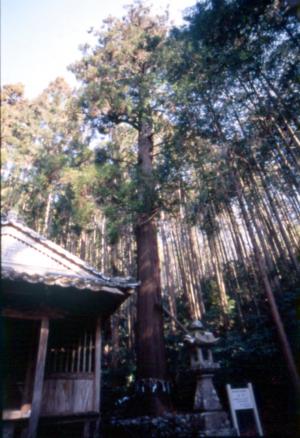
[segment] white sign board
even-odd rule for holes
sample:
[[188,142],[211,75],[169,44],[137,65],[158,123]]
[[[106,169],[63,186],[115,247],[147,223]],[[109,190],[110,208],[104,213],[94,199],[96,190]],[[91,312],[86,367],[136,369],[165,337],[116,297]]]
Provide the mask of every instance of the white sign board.
[[238,419],[236,411],[245,410],[252,410],[254,415],[255,423],[257,431],[259,436],[263,436],[263,432],[255,400],[252,384],[249,382],[246,388],[232,388],[231,385],[226,385],[227,392],[229,401],[231,414],[234,426],[238,432],[238,436],[241,436],[240,429],[238,422]]
[[254,408],[250,393],[248,388],[238,388],[236,389],[231,389],[231,400],[233,407],[234,410],[252,409]]

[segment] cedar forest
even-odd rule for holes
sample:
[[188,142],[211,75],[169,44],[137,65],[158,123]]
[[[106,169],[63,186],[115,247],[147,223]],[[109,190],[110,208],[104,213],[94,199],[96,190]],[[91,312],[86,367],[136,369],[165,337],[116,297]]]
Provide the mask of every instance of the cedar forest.
[[[190,409],[193,391],[188,369],[188,357],[183,344],[183,334],[175,319],[187,326],[193,319],[201,319],[220,339],[214,353],[222,367],[216,378],[217,389],[225,400],[224,387],[228,381],[237,384],[250,381],[256,386],[264,424],[269,431],[278,411],[288,420],[277,419],[277,430],[294,420],[291,406],[296,406],[294,395],[300,387],[297,370],[299,327],[297,322],[300,286],[299,214],[300,100],[299,77],[300,28],[297,11],[284,2],[269,0],[203,0],[185,12],[185,24],[177,28],[169,24],[167,14],[155,17],[144,3],[136,2],[127,7],[123,19],[108,17],[98,30],[92,30],[96,44],[81,46],[82,58],[69,67],[78,81],[78,89],[72,90],[63,78],[57,78],[35,99],[25,99],[23,84],[3,85],[2,90],[2,214],[15,210],[27,224],[108,275],[138,277],[141,286],[106,324],[107,339],[104,344],[104,411],[119,410],[117,399],[134,392],[135,379],[147,378],[167,379],[172,385],[172,405],[179,409]],[[154,400],[152,408],[159,413],[164,402]],[[163,306],[172,317],[163,314]]]

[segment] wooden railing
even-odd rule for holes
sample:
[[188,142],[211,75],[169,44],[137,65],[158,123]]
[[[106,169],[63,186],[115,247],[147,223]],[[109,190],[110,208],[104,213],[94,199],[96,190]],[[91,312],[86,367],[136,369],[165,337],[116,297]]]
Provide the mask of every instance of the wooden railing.
[[56,345],[50,345],[47,362],[47,374],[55,374],[68,373],[72,374],[89,373],[94,373],[95,351],[95,335],[93,330],[85,330],[83,334],[72,340],[67,339],[63,339],[63,333],[61,342],[56,342]]

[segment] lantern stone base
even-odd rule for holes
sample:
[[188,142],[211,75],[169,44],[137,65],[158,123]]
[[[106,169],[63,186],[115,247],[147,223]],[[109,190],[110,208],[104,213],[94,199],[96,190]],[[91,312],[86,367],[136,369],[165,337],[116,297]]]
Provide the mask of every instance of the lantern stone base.
[[235,429],[232,428],[227,414],[223,409],[213,383],[213,370],[206,369],[202,371],[196,371],[197,375],[197,381],[194,399],[194,411],[199,413],[201,420],[201,428],[198,436],[236,436]]
[[232,428],[226,412],[222,411],[217,411],[213,412],[204,412],[200,414],[201,420],[201,430],[198,435],[199,437],[214,436],[236,436],[236,432],[234,428]]
[[223,410],[218,396],[216,391],[212,379],[214,374],[210,373],[205,374],[200,374],[197,378],[197,383],[194,400],[194,411],[214,411]]

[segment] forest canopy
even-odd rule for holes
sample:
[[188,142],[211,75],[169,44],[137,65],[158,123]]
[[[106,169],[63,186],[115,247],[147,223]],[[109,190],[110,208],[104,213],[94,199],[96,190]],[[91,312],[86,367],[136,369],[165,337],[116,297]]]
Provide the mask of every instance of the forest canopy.
[[[174,318],[185,324],[194,319],[201,319],[222,339],[216,353],[225,370],[219,382],[240,373],[236,380],[252,379],[257,382],[266,398],[271,397],[268,385],[275,384],[274,392],[280,393],[287,379],[300,388],[294,357],[298,357],[299,326],[296,312],[300,288],[299,212],[300,103],[299,72],[300,28],[298,15],[288,2],[233,0],[204,0],[185,12],[185,24],[177,28],[169,24],[167,15],[154,16],[150,8],[139,1],[128,7],[122,19],[109,17],[94,34],[95,45],[82,45],[82,57],[69,66],[79,83],[75,91],[61,78],[56,78],[36,99],[25,99],[23,84],[3,85],[2,93],[2,214],[15,210],[29,226],[53,240],[107,274],[138,277],[142,283],[138,298],[133,296],[111,320],[107,327],[112,336],[105,348],[105,359],[111,366],[110,379],[118,397],[120,382],[130,389],[136,371],[135,358],[137,346],[138,376],[168,378],[175,382],[182,376],[185,358],[179,345],[182,334],[172,318],[162,318],[152,304],[163,304]],[[148,345],[140,335],[146,324],[152,324],[153,338]],[[154,264],[148,272],[140,261],[150,252]],[[156,365],[146,366],[147,354],[156,355]],[[262,375],[274,361],[273,374],[262,379]],[[150,289],[142,289],[148,277],[153,279]],[[145,296],[151,296],[151,306]]]

